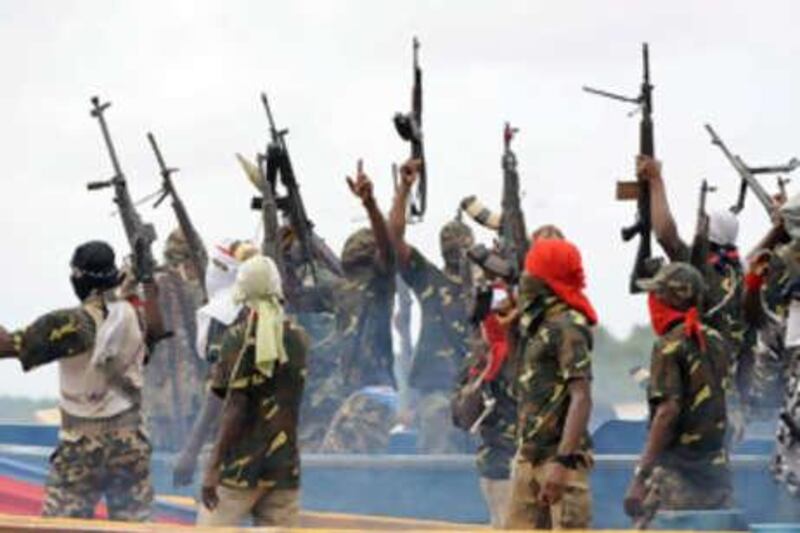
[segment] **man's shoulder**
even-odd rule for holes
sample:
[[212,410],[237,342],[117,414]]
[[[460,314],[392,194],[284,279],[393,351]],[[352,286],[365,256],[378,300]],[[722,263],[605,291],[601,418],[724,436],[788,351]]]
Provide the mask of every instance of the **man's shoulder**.
[[560,338],[569,337],[578,338],[582,337],[590,348],[593,343],[592,326],[586,317],[581,313],[572,309],[568,309],[547,317],[544,322],[543,326],[549,329],[551,333],[556,335]]
[[28,370],[54,360],[79,354],[91,350],[94,345],[97,332],[97,324],[90,313],[82,307],[74,307],[55,310],[44,314],[37,318],[16,337],[20,345],[20,360],[24,369]]
[[291,358],[301,358],[304,360],[311,346],[311,339],[305,329],[299,324],[290,320],[285,322],[284,329],[284,346],[288,356]]

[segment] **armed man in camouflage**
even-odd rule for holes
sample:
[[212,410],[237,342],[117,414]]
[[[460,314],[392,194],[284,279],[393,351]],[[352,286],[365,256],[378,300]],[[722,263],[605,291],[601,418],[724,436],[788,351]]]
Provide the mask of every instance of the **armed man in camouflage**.
[[779,389],[780,408],[777,433],[777,444],[772,466],[773,473],[791,494],[800,497],[800,194],[790,199],[780,208],[778,220],[768,236],[762,242],[762,248],[753,254],[746,279],[745,307],[746,315],[755,327],[776,329],[772,358],[757,359],[755,387],[766,395],[771,388]]
[[105,496],[109,517],[114,520],[145,521],[150,519],[153,491],[150,481],[151,446],[145,432],[141,409],[143,370],[148,344],[163,336],[163,327],[156,299],[157,290],[152,280],[143,280],[145,300],[120,300],[114,293],[123,278],[116,266],[114,250],[104,242],[92,241],[77,247],[71,261],[73,290],[81,302],[80,306],[48,313],[24,329],[9,334],[0,327],[0,356],[18,358],[26,371],[55,360],[59,363],[61,427],[58,446],[50,459],[50,470],[46,481],[43,515],[81,518],[91,518],[99,501]]
[[164,263],[156,272],[156,281],[159,287],[159,302],[167,330],[172,332],[171,337],[158,344],[151,357],[145,372],[145,385],[144,406],[148,421],[148,427],[155,450],[178,451],[184,446],[195,418],[201,407],[203,395],[203,379],[207,367],[196,351],[197,326],[196,317],[197,309],[204,303],[200,281],[192,260],[188,244],[181,230],[176,228],[169,236],[164,249]]
[[[701,272],[708,290],[701,305],[709,325],[725,336],[732,351],[728,358],[730,379],[725,381],[731,386],[728,395],[728,413],[731,424],[730,428],[733,441],[742,440],[745,425],[743,395],[746,390],[746,377],[752,364],[753,330],[748,331],[742,312],[743,278],[744,274],[737,247],[739,225],[736,216],[728,210],[709,213],[709,253],[703,265],[695,265]],[[681,239],[669,207],[660,162],[645,156],[640,156],[637,163],[639,177],[649,183],[652,224],[659,243],[671,261],[690,262],[692,254],[691,246]]]
[[580,253],[574,245],[564,240],[542,238],[535,241],[528,252],[520,285],[520,338],[517,350],[518,362],[516,389],[518,418],[517,431],[518,450],[512,468],[512,490],[509,511],[505,526],[510,529],[548,529],[589,528],[591,521],[591,498],[589,484],[589,471],[593,464],[588,426],[591,409],[591,371],[592,327],[597,321],[596,313],[584,293],[585,279]]
[[689,264],[677,262],[664,266],[653,279],[638,282],[640,287],[650,293],[649,306],[653,328],[658,336],[651,358],[651,374],[648,397],[651,410],[649,431],[644,450],[625,498],[625,512],[634,519],[636,527],[645,528],[658,510],[710,509],[728,508],[732,503],[732,489],[725,441],[727,424],[726,395],[729,348],[725,336],[700,321],[700,307],[705,284],[700,272]]
[[360,199],[369,218],[371,227],[358,230],[347,239],[342,254],[343,279],[334,286],[334,309],[337,320],[337,337],[333,344],[338,353],[343,389],[347,396],[332,421],[321,448],[322,452],[377,453],[386,451],[391,429],[396,419],[396,392],[392,335],[392,313],[395,291],[395,275],[394,256],[385,220],[373,195],[373,185],[359,160],[354,178],[348,177],[347,182],[353,195]]
[[405,240],[406,216],[409,194],[419,174],[419,161],[410,160],[400,168],[401,179],[396,192],[389,219],[389,231],[401,276],[414,293],[421,307],[421,332],[416,346],[408,383],[420,396],[417,407],[419,430],[418,448],[425,453],[454,453],[463,449],[464,438],[452,423],[449,396],[464,358],[469,352],[469,311],[472,301],[472,293],[465,253],[473,243],[473,232],[460,221],[450,221],[440,231],[440,242],[444,265],[443,269],[438,268]]
[[236,300],[246,305],[248,316],[246,321],[233,326],[224,334],[219,362],[215,365],[211,388],[225,400],[219,435],[205,474],[202,491],[202,507],[198,516],[198,525],[209,526],[237,525],[250,516],[255,526],[291,527],[296,525],[299,511],[300,458],[297,434],[299,412],[305,377],[308,339],[302,329],[286,319],[283,313],[281,279],[274,262],[265,256],[256,256],[244,263],[238,271],[234,295]]

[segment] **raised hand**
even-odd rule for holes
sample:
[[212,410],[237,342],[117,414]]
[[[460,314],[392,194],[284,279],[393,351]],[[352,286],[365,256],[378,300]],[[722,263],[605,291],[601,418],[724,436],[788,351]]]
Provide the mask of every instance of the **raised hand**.
[[363,172],[363,162],[360,158],[357,163],[355,178],[348,176],[346,180],[351,191],[355,196],[361,199],[364,204],[373,200],[373,185],[371,179]]

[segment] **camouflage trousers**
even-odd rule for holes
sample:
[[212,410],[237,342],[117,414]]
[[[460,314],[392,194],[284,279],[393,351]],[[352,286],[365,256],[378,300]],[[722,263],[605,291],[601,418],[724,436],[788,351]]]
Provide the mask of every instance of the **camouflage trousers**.
[[726,476],[715,476],[719,480],[711,481],[712,475],[705,476],[703,472],[697,472],[697,479],[704,481],[698,483],[676,469],[656,467],[646,482],[646,495],[643,502],[645,516],[639,519],[635,525],[639,528],[646,528],[649,523],[658,511],[700,510],[723,509],[733,507],[732,487]]
[[444,392],[434,391],[420,396],[417,405],[417,412],[419,431],[417,448],[421,453],[432,454],[448,454],[464,452],[469,438],[464,432],[455,427],[452,421],[451,403],[449,395]]
[[381,453],[387,450],[391,430],[396,420],[396,394],[390,387],[369,387],[356,392],[347,398],[335,415],[319,450],[324,453]]
[[150,470],[151,446],[142,429],[130,428],[90,436],[84,435],[74,439],[62,438],[50,459],[50,469],[46,483],[43,510],[43,515],[53,517],[92,518],[97,504],[104,496],[110,520],[135,521],[146,521],[150,519],[154,493],[150,480]]
[[538,499],[547,474],[547,463],[533,464],[518,453],[513,464],[511,482],[511,495],[504,527],[508,529],[522,530],[537,529],[589,529],[592,519],[592,503],[589,482],[589,471],[584,468],[570,471],[562,499],[554,505],[547,506],[540,503]]
[[787,352],[789,365],[786,378],[787,384],[784,394],[783,405],[780,411],[780,418],[778,422],[776,452],[773,462],[772,469],[777,479],[786,486],[787,490],[794,496],[800,496],[800,349],[795,348]]

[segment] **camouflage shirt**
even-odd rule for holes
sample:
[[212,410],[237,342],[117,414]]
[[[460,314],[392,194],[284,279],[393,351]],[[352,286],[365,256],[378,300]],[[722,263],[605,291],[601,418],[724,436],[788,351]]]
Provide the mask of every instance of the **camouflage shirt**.
[[686,338],[684,326],[679,324],[655,342],[651,360],[651,377],[648,395],[652,413],[659,403],[667,399],[676,399],[680,404],[680,413],[674,428],[674,439],[659,459],[660,465],[684,471],[698,470],[710,478],[727,471],[727,453],[725,449],[725,437],[727,425],[726,403],[728,344],[722,335],[705,324],[702,329],[706,342],[706,352],[701,352],[696,343]]
[[[496,402],[491,414],[484,420],[480,427],[480,435],[481,441],[477,456],[477,466],[479,474],[483,478],[500,480],[509,478],[511,461],[516,451],[517,404],[513,391],[513,369],[509,357],[506,361],[503,369],[494,381],[483,384],[483,390],[486,397],[491,398]],[[480,364],[479,357],[474,354],[465,359],[459,382],[464,385],[470,377],[470,369]],[[486,348],[485,343],[480,343],[480,349]]]
[[416,347],[409,379],[410,384],[413,388],[426,392],[451,389],[462,361],[468,351],[468,317],[472,296],[468,284],[460,277],[443,272],[432,264],[417,250],[413,247],[408,268],[401,269],[401,276],[415,294],[421,306],[421,331]]
[[20,361],[24,371],[28,371],[53,361],[81,354],[91,350],[94,344],[97,326],[94,320],[87,310],[82,307],[75,307],[50,312],[38,318],[31,324],[23,329],[15,331],[11,333],[15,355]]
[[293,489],[300,486],[300,460],[297,439],[298,418],[306,371],[305,363],[308,347],[308,339],[304,331],[287,321],[284,332],[284,346],[289,359],[288,363],[277,366],[272,377],[268,378],[255,366],[255,348],[252,336],[246,334],[247,323],[236,324],[227,331],[222,342],[221,358],[215,365],[212,375],[212,390],[223,398],[228,391],[238,391],[247,395],[246,421],[243,426],[241,436],[222,459],[220,484],[230,488],[264,488]]
[[[593,342],[589,323],[583,315],[573,310],[553,296],[548,296],[543,302],[533,303],[524,308],[520,321],[520,340],[518,348],[519,366],[517,371],[516,392],[518,403],[518,439],[521,454],[534,464],[539,464],[555,456],[562,437],[570,402],[568,387],[570,382],[577,379],[592,379],[590,354]],[[585,454],[588,462],[591,449],[591,440],[588,431],[582,437],[577,453]]]
[[337,328],[336,349],[339,355],[339,363],[345,388],[350,393],[366,386],[384,385],[395,386],[393,363],[392,324],[391,322],[395,291],[394,272],[374,264],[349,273],[334,286],[334,309],[336,316]]

